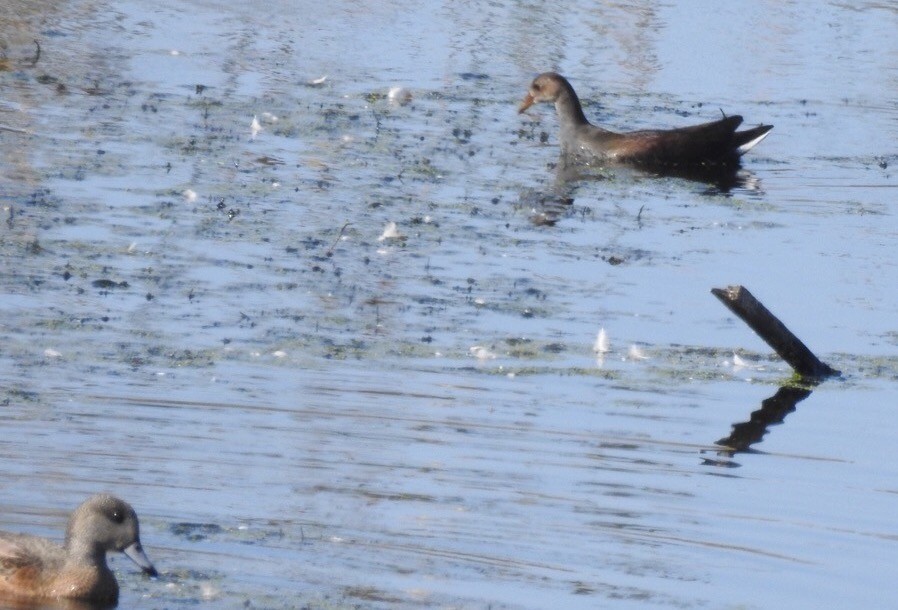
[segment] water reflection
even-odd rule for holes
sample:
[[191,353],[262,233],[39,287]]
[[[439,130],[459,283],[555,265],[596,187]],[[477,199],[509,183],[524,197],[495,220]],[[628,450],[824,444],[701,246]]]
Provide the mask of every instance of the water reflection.
[[749,451],[752,445],[761,441],[766,434],[770,426],[782,423],[788,414],[795,411],[797,403],[808,397],[819,382],[811,381],[807,387],[788,385],[781,386],[774,395],[762,401],[760,409],[752,412],[748,421],[734,424],[730,435],[717,441],[716,444],[726,448],[721,453],[730,457],[737,453]]
[[525,189],[520,195],[519,204],[522,208],[528,210],[528,218],[533,225],[540,226],[553,226],[561,219],[572,213],[574,200],[572,184],[557,183],[546,189]]
[[[536,226],[554,226],[560,221],[567,218],[583,218],[593,213],[590,204],[576,206],[577,192],[585,184],[607,182],[608,186],[603,189],[610,192],[631,186],[645,180],[666,179],[683,180],[686,184],[676,185],[677,190],[690,189],[699,196],[710,197],[720,196],[730,197],[737,193],[762,193],[762,180],[752,172],[741,167],[689,166],[672,167],[668,166],[649,167],[624,164],[610,164],[594,165],[568,161],[562,154],[554,165],[554,179],[548,185],[523,189],[519,194],[516,208],[525,212],[530,223]],[[641,209],[636,214],[636,223],[641,226]],[[592,189],[587,196],[587,201],[596,193]]]
[[737,188],[755,191],[761,188],[760,179],[754,174],[738,165],[685,165],[647,164],[632,165],[618,164],[604,164],[599,167],[568,160],[565,156],[560,155],[556,169],[556,184],[586,180],[607,179],[612,171],[632,172],[642,176],[662,178],[677,178],[699,183],[707,184],[711,188],[703,194],[716,194],[727,193]]
[[614,164],[593,165],[573,162],[561,154],[555,166],[555,179],[549,187],[525,189],[519,196],[519,206],[529,211],[528,219],[536,226],[553,226],[562,219],[576,214],[575,201],[577,187],[586,182],[611,181],[619,177],[623,182],[632,182],[644,178],[675,178],[705,186],[698,193],[705,196],[729,195],[734,190],[761,191],[761,181],[755,174],[740,167],[712,166],[659,166],[655,167]]

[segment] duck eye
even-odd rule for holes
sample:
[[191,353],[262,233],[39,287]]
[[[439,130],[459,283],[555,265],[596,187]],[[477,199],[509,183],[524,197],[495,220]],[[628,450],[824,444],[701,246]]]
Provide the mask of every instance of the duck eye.
[[116,523],[122,523],[124,519],[124,513],[118,510],[114,510],[110,516],[111,520]]

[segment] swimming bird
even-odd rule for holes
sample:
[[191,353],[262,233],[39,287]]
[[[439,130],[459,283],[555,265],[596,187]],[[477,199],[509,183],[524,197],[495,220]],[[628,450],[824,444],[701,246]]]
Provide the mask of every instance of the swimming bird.
[[679,167],[699,165],[714,166],[738,166],[740,157],[764,139],[774,126],[762,125],[742,131],[735,131],[743,120],[741,116],[733,115],[711,122],[682,128],[646,130],[618,133],[590,124],[585,116],[578,96],[566,78],[555,72],[546,72],[535,78],[519,108],[521,114],[536,102],[554,102],[560,125],[560,143],[563,156],[586,161],[619,162],[660,167]]
[[129,504],[111,495],[99,494],[89,498],[73,512],[68,522],[64,546],[37,536],[0,532],[0,596],[19,598],[40,598],[75,599],[101,603],[117,604],[119,589],[115,576],[106,563],[106,552],[111,551],[123,552],[149,576],[158,576],[157,572],[143,550],[140,542],[138,519],[134,510]]

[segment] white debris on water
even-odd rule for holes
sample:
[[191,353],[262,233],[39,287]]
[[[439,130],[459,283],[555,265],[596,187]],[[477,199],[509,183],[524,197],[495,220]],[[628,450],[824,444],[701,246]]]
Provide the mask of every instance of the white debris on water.
[[641,348],[634,344],[629,347],[628,353],[628,359],[635,360],[647,360],[648,357]]
[[412,100],[412,95],[410,91],[400,86],[394,86],[389,89],[387,96],[390,103],[400,105],[404,105],[408,103]]
[[598,354],[607,354],[610,350],[610,342],[607,333],[604,328],[600,328],[597,335],[596,340],[593,347],[593,351]]
[[396,223],[391,221],[385,227],[382,233],[378,239],[378,241],[384,241],[390,239],[399,239],[403,237],[399,232],[398,227]]
[[476,345],[469,348],[470,354],[479,360],[483,361],[491,359],[495,359],[497,355],[485,347]]
[[255,139],[258,134],[262,129],[261,123],[259,122],[258,117],[254,114],[250,127],[251,139]]

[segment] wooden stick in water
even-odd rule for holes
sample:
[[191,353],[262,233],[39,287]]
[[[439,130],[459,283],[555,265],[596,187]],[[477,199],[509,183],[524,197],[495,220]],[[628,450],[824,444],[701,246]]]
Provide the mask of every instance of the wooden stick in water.
[[782,358],[802,377],[819,378],[836,375],[841,373],[821,361],[777,318],[745,288],[739,284],[722,289],[715,288],[710,291],[715,296],[754,331]]

